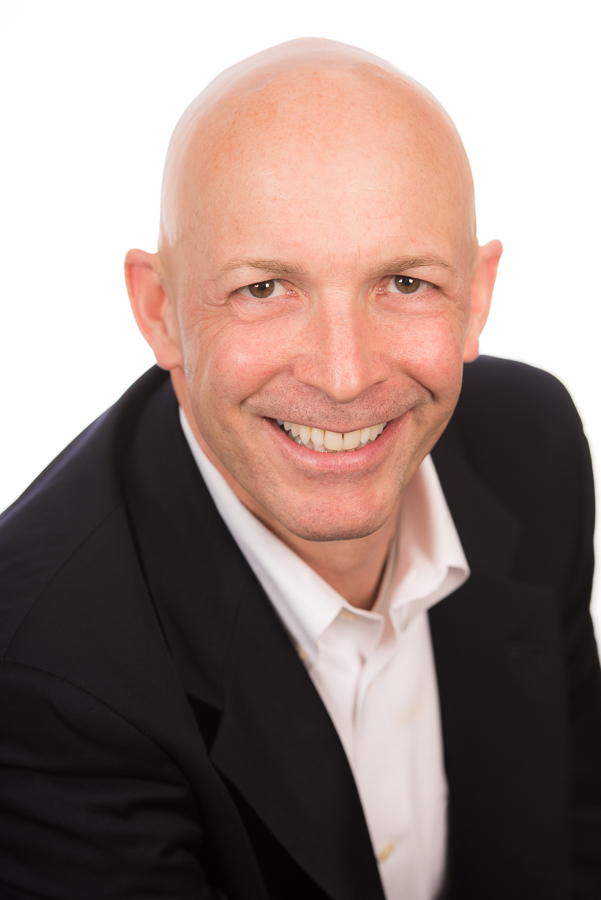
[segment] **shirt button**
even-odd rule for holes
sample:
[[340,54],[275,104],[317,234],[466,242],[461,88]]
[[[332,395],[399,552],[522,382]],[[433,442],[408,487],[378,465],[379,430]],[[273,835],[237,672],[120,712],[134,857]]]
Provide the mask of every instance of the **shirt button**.
[[390,856],[394,849],[394,844],[391,842],[386,842],[380,849],[377,854],[377,858],[378,862],[382,863]]
[[359,616],[343,608],[339,612],[339,616],[354,622],[359,621]]
[[307,664],[309,660],[309,657],[306,651],[299,645],[295,645],[295,648],[299,657],[303,663]]

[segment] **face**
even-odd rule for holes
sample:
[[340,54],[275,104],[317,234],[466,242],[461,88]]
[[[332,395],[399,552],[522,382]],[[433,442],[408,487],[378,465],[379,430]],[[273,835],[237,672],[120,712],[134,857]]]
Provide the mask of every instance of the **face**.
[[172,365],[175,388],[204,449],[245,503],[272,528],[310,540],[327,541],[362,537],[377,531],[392,515],[404,488],[445,427],[459,396],[466,335],[470,319],[470,283],[474,261],[461,179],[437,166],[438,144],[424,155],[424,133],[408,139],[377,110],[359,135],[344,123],[330,122],[307,141],[296,142],[294,128],[241,128],[204,159],[205,177],[193,190],[187,232],[164,266],[168,303],[177,317],[178,365]]

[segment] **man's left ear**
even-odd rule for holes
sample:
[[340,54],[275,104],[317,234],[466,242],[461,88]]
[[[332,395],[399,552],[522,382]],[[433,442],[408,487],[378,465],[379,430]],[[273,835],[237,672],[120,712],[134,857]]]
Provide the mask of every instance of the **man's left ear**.
[[471,306],[470,317],[464,347],[464,362],[471,362],[477,358],[479,350],[479,338],[488,317],[498,265],[503,248],[500,240],[493,240],[485,245],[478,247],[475,268],[471,283]]

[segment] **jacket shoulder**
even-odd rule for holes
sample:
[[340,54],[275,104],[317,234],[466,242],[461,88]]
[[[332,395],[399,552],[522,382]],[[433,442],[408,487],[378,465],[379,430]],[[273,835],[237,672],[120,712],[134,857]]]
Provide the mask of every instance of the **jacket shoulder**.
[[119,470],[119,462],[147,399],[165,384],[167,374],[154,367],[137,381],[118,402],[88,427],[49,465],[15,502],[0,517],[0,655],[4,652],[15,632],[35,602],[60,569],[123,502]]
[[592,565],[592,536],[594,524],[594,491],[590,455],[580,419],[568,391],[553,375],[523,363],[489,357],[482,357],[465,368],[462,394],[446,434],[441,439],[441,450],[455,446],[469,466],[519,522],[522,529],[521,549],[514,572],[530,582],[562,584],[566,589],[573,579],[572,569],[575,556],[587,555],[586,571],[590,572]]
[[580,419],[568,391],[556,377],[545,371],[521,362],[491,357],[483,356],[464,367],[464,381],[460,400],[457,407],[456,416],[463,428],[486,428],[496,432],[518,431],[536,440],[558,435],[559,428],[572,427],[578,432],[582,431]]
[[579,464],[588,459],[588,449],[580,418],[569,393],[559,380],[549,373],[523,363],[490,357],[482,357],[465,367],[462,393],[452,420],[470,464],[481,474],[489,473],[489,477],[511,475],[514,480],[556,478],[559,468],[570,460]]

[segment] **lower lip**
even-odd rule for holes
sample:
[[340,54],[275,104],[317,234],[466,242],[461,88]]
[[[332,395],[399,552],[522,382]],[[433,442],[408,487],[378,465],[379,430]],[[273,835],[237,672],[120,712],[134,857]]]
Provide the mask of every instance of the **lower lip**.
[[391,444],[407,420],[408,414],[406,413],[388,422],[386,427],[376,440],[353,451],[321,452],[312,450],[293,441],[273,419],[263,419],[269,429],[270,438],[295,466],[301,466],[314,472],[332,472],[349,473],[363,471],[367,468],[378,464],[386,454]]

